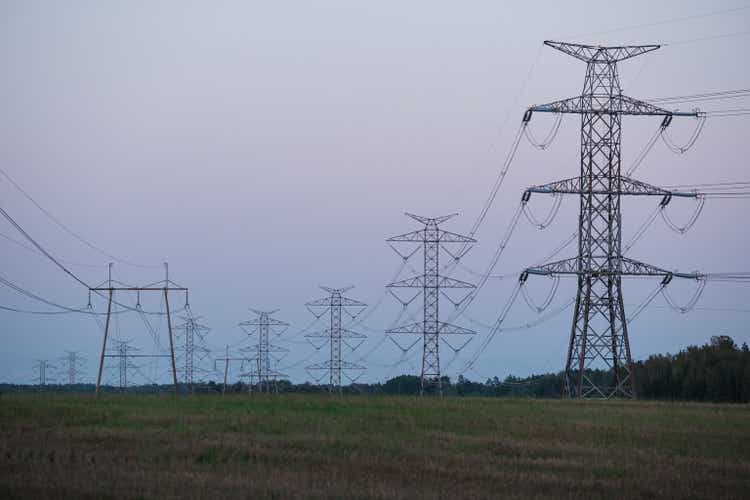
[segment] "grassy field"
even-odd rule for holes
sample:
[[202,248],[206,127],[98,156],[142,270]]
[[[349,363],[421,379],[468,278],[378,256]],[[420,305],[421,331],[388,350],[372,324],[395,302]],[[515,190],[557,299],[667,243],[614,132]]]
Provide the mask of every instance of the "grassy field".
[[279,397],[205,396],[175,398],[166,396],[106,396],[96,403],[90,395],[5,395],[0,396],[0,498],[223,498],[485,498],[620,497],[747,498],[750,493],[750,409],[746,406],[628,402],[572,402],[568,401],[452,398],[338,397],[289,395]]

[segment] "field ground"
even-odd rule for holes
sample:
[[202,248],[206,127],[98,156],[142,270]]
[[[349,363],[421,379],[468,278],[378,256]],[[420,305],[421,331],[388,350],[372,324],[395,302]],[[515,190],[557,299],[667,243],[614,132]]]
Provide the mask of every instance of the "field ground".
[[167,396],[106,396],[96,403],[90,395],[0,395],[0,498],[403,498],[552,498],[562,497],[675,498],[746,498],[750,491],[750,410],[749,406],[639,402],[590,402],[477,398],[333,397],[320,395],[171,397]]

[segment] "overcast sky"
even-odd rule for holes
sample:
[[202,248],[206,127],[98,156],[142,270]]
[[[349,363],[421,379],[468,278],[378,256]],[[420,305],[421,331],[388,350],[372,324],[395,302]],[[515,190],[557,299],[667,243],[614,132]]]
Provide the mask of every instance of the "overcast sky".
[[[145,283],[162,279],[161,263],[168,260],[173,280],[190,287],[191,308],[211,330],[205,341],[217,351],[244,338],[236,323],[253,317],[247,308],[280,309],[276,317],[292,323],[285,337],[293,337],[313,319],[303,303],[325,295],[317,286],[355,286],[347,295],[370,304],[382,303],[357,329],[369,339],[346,360],[355,361],[375,347],[401,307],[392,297],[380,298],[401,263],[384,239],[419,228],[404,211],[431,216],[460,213],[443,228],[468,233],[493,184],[527,106],[576,95],[582,88],[585,64],[541,44],[546,38],[605,44],[667,43],[665,47],[619,65],[625,94],[644,99],[750,87],[750,35],[720,36],[750,31],[750,8],[667,23],[661,21],[746,6],[747,2],[651,1],[620,2],[478,2],[395,1],[239,2],[42,2],[0,1],[0,165],[45,208],[87,240],[119,258],[156,267],[143,269],[115,262],[115,276],[128,283]],[[672,270],[747,271],[747,200],[709,200],[700,220],[687,235],[676,235],[658,218],[630,256]],[[750,309],[747,284],[709,283],[695,312],[675,314],[660,296],[629,328],[634,358],[677,350],[721,333],[748,342],[747,311],[716,311],[711,308]],[[79,350],[86,358],[85,379],[94,380],[102,329],[89,317],[75,314],[40,316],[1,311],[3,343],[0,347],[0,381],[32,382],[34,359],[56,360],[66,350]],[[654,185],[747,180],[748,116],[710,119],[695,148],[679,157],[659,141],[636,175]],[[557,139],[547,151],[536,151],[524,140],[465,265],[474,270],[484,270],[527,186],[578,175],[579,122],[575,116],[565,116]],[[572,314],[570,309],[536,327],[497,335],[467,377],[475,379],[561,370],[564,365]],[[66,234],[2,177],[0,204],[33,236],[89,284],[105,280],[108,258]],[[0,237],[1,276],[49,300],[75,307],[87,305],[87,290],[37,254]],[[494,273],[505,275],[537,263],[577,228],[577,199],[568,197],[551,228],[541,232],[522,219]],[[443,349],[444,372],[454,377],[488,334],[479,323],[493,323],[514,285],[515,278],[491,279],[465,316],[454,321],[479,333],[454,361],[451,350]],[[387,341],[363,361],[366,382],[419,371],[420,346],[399,366],[400,351]],[[304,365],[326,360],[299,336],[280,344],[291,350],[279,366],[295,381],[308,380]],[[656,118],[623,118],[623,165],[628,165],[660,124]],[[148,354],[155,345],[138,315],[118,315],[114,333]],[[623,201],[623,240],[627,240],[660,200],[641,198]],[[54,309],[0,287],[0,305],[43,311]],[[625,281],[625,302],[632,310],[658,282]],[[525,324],[540,317],[519,299],[507,319],[507,325]],[[166,381],[167,365],[162,361],[140,363],[143,376]],[[694,202],[674,199],[669,210],[677,221],[688,220]],[[678,141],[686,141],[696,121],[676,120],[670,129]],[[551,310],[574,297],[574,280],[563,280]],[[687,301],[696,284],[675,281],[671,289],[677,300]],[[529,292],[541,301],[550,282],[540,277],[529,281]],[[552,125],[552,117],[538,114],[530,124],[539,137]],[[707,103],[705,109],[748,108],[748,101]],[[159,310],[159,297],[142,297],[145,310]],[[532,197],[532,208],[543,214],[550,200]],[[9,224],[2,223],[0,234],[22,239]],[[455,277],[476,282],[470,272],[458,270]],[[163,339],[164,320],[152,319]],[[573,245],[558,257],[574,256]],[[323,319],[309,331],[326,327]]]

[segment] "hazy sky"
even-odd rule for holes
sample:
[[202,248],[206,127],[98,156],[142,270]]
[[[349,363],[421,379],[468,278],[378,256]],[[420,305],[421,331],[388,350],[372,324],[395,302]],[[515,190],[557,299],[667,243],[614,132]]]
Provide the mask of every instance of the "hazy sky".
[[[597,43],[668,43],[658,51],[620,64],[626,94],[644,99],[748,87],[750,36],[735,36],[685,43],[677,42],[750,30],[750,10],[623,30],[614,29],[750,5],[746,2],[650,1],[622,2],[510,2],[285,2],[42,2],[0,1],[0,164],[21,186],[62,221],[96,245],[124,259],[156,266],[167,260],[174,280],[190,287],[192,308],[212,330],[206,340],[214,350],[244,338],[236,323],[251,318],[248,308],[281,308],[276,317],[290,322],[292,336],[313,319],[303,303],[325,295],[318,287],[355,285],[349,296],[375,305],[400,263],[384,238],[419,228],[403,212],[433,215],[460,212],[444,229],[466,233],[483,205],[527,105],[577,95],[582,87],[585,64],[541,45],[546,38]],[[709,200],[693,231],[677,236],[659,218],[630,256],[673,270],[747,271],[747,200]],[[86,379],[93,380],[102,333],[93,320],[79,315],[33,316],[1,311],[3,344],[0,348],[0,381],[31,382],[35,358],[57,359],[66,350],[80,350],[87,359]],[[636,175],[645,182],[668,184],[747,180],[748,117],[710,119],[695,148],[678,157],[659,142]],[[554,146],[540,153],[523,141],[504,185],[465,262],[471,269],[484,269],[527,186],[578,175],[579,119],[566,115]],[[719,333],[750,342],[746,312],[704,310],[678,315],[660,297],[631,326],[631,348],[636,359],[702,342]],[[498,335],[468,377],[475,379],[562,369],[572,314],[569,310],[535,328]],[[108,259],[67,235],[1,178],[0,203],[25,229],[90,283],[105,279]],[[40,256],[1,238],[2,276],[50,300],[76,307],[87,304],[87,291]],[[512,274],[542,258],[576,229],[577,199],[569,197],[551,228],[541,232],[522,220],[495,272]],[[479,329],[478,337],[451,364],[451,351],[443,349],[445,372],[453,377],[487,334],[473,322],[492,323],[515,283],[511,280],[491,280],[459,324]],[[391,368],[401,353],[388,341],[365,360],[367,381],[419,371],[420,347],[410,361]],[[389,296],[358,330],[370,337],[348,360],[354,361],[375,346],[401,306]],[[698,307],[748,309],[748,285],[709,283]],[[628,165],[661,122],[659,118],[623,119],[623,164]],[[309,359],[314,350],[297,336],[281,365],[295,381],[307,380],[304,365],[325,360],[325,351]],[[148,354],[154,343],[136,314],[119,318],[115,333]],[[659,201],[640,198],[623,201],[625,241]],[[115,264],[116,276],[129,283],[161,280],[162,271]],[[631,310],[657,283],[627,280],[623,294]],[[47,311],[47,307],[0,287],[0,305]],[[523,324],[539,317],[519,299],[506,324]],[[694,203],[675,199],[670,208],[676,220],[687,220]],[[573,280],[563,280],[552,308],[570,299],[576,290]],[[695,121],[676,119],[671,132],[681,141],[689,136]],[[148,376],[166,381],[167,364],[152,363],[141,370]],[[531,126],[541,136],[552,123],[552,116],[535,115]],[[674,297],[687,301],[695,284],[674,282]],[[541,277],[529,282],[530,292],[541,300],[549,281]],[[741,101],[706,103],[705,109],[749,107]],[[531,207],[542,214],[550,202],[537,195]],[[144,299],[144,308],[159,309],[159,298]],[[21,238],[7,223],[0,234]],[[476,280],[470,273],[457,273],[459,279]],[[559,256],[574,256],[574,245]]]

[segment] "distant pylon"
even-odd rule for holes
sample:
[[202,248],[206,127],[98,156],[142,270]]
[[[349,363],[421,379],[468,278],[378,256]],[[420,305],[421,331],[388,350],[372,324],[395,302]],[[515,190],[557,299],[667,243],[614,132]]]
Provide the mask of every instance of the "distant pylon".
[[[177,369],[178,373],[181,377],[183,383],[191,392],[194,390],[195,376],[195,371],[200,371],[200,368],[196,366],[196,361],[200,361],[208,355],[209,350],[203,343],[205,336],[211,329],[197,322],[202,318],[190,315],[179,317],[184,322],[172,328],[180,333],[176,333],[176,345],[175,350],[183,353],[182,365]],[[195,339],[197,335],[199,342],[196,346]]]
[[76,385],[79,381],[79,376],[83,373],[81,369],[85,361],[77,351],[66,351],[66,355],[59,359],[65,364],[65,369],[64,371],[67,378],[67,383],[70,385]]
[[139,350],[129,345],[131,341],[118,340],[114,339],[111,341],[114,345],[111,353],[107,354],[107,357],[116,358],[117,362],[116,366],[118,377],[118,386],[121,392],[125,392],[128,386],[129,371],[139,368],[130,360],[135,354],[132,352]]
[[[353,319],[366,307],[365,303],[346,297],[342,294],[354,287],[339,289],[324,287],[319,287],[329,293],[328,297],[309,302],[305,305],[318,318],[323,316],[326,312],[330,313],[330,326],[321,332],[307,334],[306,337],[316,349],[322,348],[327,342],[330,346],[330,357],[328,361],[307,366],[308,373],[319,381],[324,377],[317,378],[310,372],[317,371],[329,372],[329,392],[342,392],[341,385],[342,372],[351,382],[356,381],[366,368],[358,364],[345,361],[342,354],[342,343],[353,351],[360,346],[366,336],[349,330],[342,325],[342,313],[346,314]],[[352,378],[346,373],[350,371],[356,371],[360,374]],[[323,339],[321,343],[316,342],[316,339]],[[352,313],[350,309],[357,312]]]
[[[438,393],[442,395],[442,387],[439,346],[441,340],[447,342],[444,335],[474,335],[475,331],[440,321],[439,316],[440,295],[451,300],[456,307],[464,300],[455,302],[442,290],[448,288],[471,289],[476,288],[473,284],[457,280],[440,274],[440,250],[443,249],[454,261],[460,259],[462,255],[456,255],[446,248],[446,243],[461,243],[464,250],[468,249],[468,245],[477,241],[472,238],[442,230],[439,225],[457,214],[433,218],[423,217],[407,213],[406,215],[424,225],[422,229],[387,239],[388,243],[401,242],[422,244],[424,257],[423,274],[410,277],[387,285],[388,289],[403,288],[419,288],[423,297],[423,321],[406,324],[386,331],[386,335],[401,334],[412,334],[421,335],[423,340],[423,351],[420,393],[423,394],[427,386],[433,385],[437,386]],[[415,299],[418,294],[406,302],[392,292],[395,297],[405,305]],[[405,256],[394,249],[406,260]],[[470,341],[470,336],[464,345]]]
[[40,387],[46,386],[50,382],[52,381],[49,376],[51,371],[55,369],[55,366],[51,364],[48,360],[37,360],[34,366],[34,370],[36,373],[35,377]]
[[218,361],[224,361],[224,368],[222,394],[223,396],[226,392],[230,363],[240,361],[242,370],[244,367],[244,363],[249,360],[242,357],[230,357],[229,350],[229,345],[226,345],[225,358],[216,358],[214,361],[214,370],[218,372]]
[[286,376],[278,371],[272,366],[272,359],[277,363],[282,353],[287,353],[288,349],[273,344],[269,339],[271,332],[276,336],[282,335],[290,324],[270,317],[279,310],[265,311],[250,309],[258,317],[238,324],[249,335],[258,335],[257,344],[242,350],[246,352],[251,351],[250,361],[254,361],[257,368],[258,388],[259,392],[271,392],[271,381]]
[[[585,62],[587,66],[582,95],[528,108],[522,120],[527,123],[534,112],[571,113],[581,115],[581,153],[580,176],[529,188],[524,195],[524,204],[535,193],[580,195],[580,207],[578,241],[578,256],[528,269],[522,276],[522,283],[529,274],[577,276],[578,288],[565,370],[564,395],[573,398],[636,398],[631,354],[621,286],[622,276],[661,276],[663,285],[674,277],[701,279],[699,274],[675,273],[622,256],[621,244],[621,195],[662,196],[664,205],[674,196],[695,197],[696,193],[681,193],[649,185],[621,174],[621,119],[623,115],[663,116],[662,129],[666,128],[674,116],[701,117],[699,112],[675,112],[623,95],[618,72],[618,62],[658,49],[658,45],[625,46],[609,47],[545,41],[544,44]],[[603,368],[606,373],[604,380],[595,376],[593,370]]]

